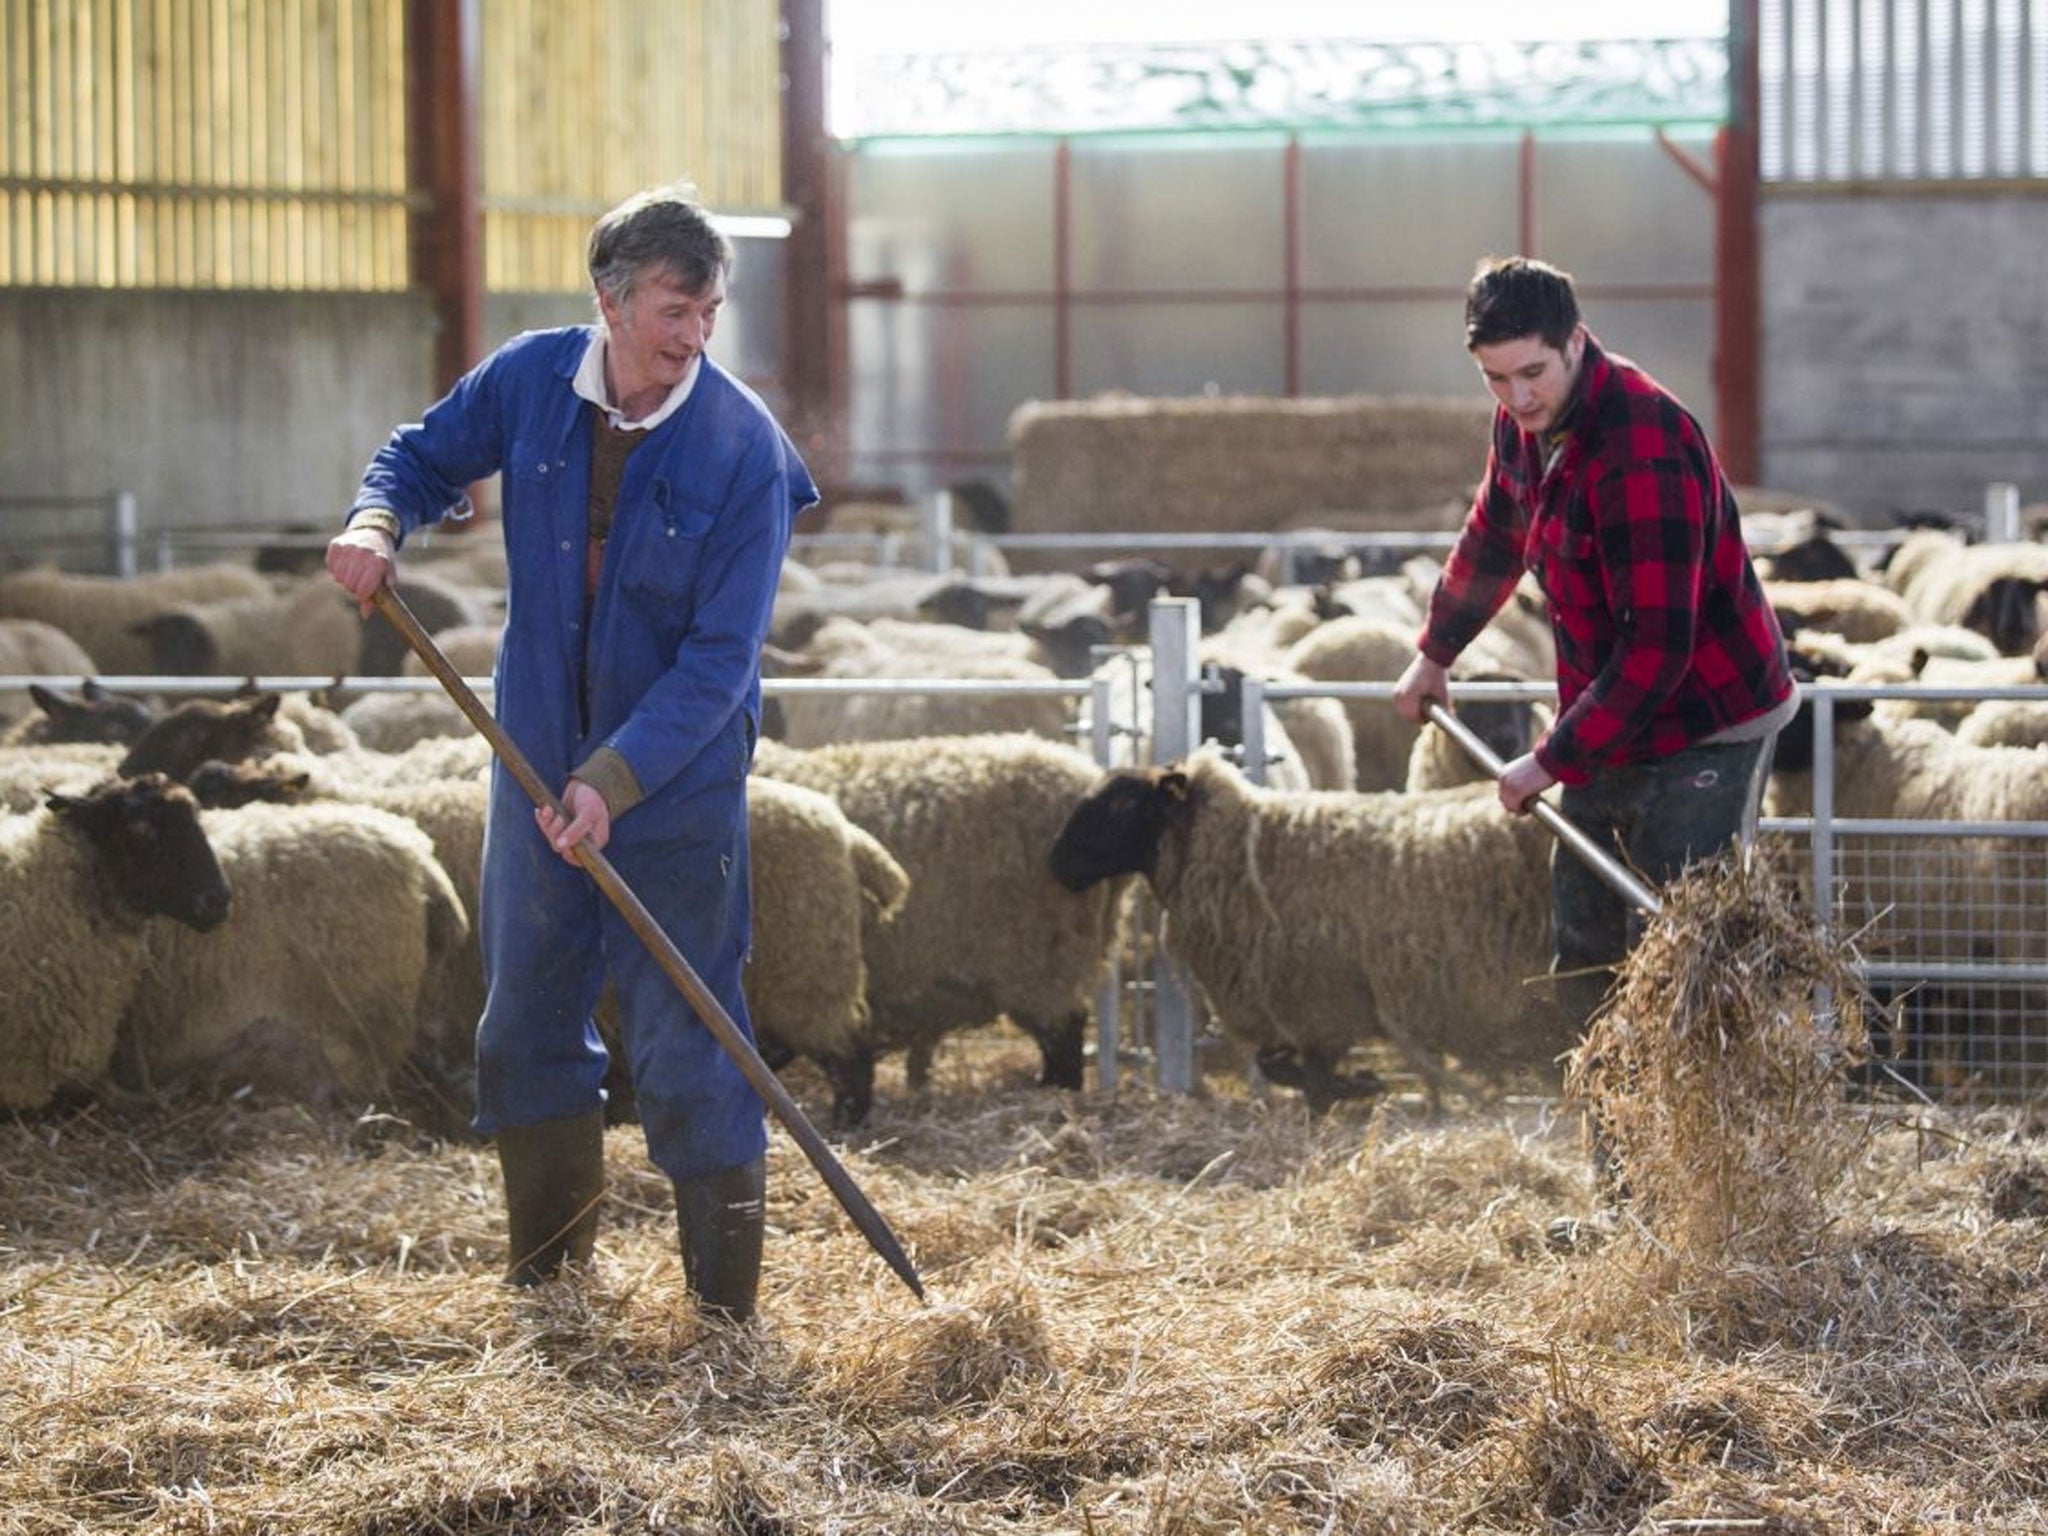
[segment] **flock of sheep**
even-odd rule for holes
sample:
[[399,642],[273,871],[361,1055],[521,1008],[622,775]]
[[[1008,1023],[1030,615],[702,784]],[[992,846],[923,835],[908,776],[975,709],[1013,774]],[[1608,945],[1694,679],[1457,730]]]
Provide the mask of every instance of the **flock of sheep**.
[[[1489,787],[1437,731],[1415,732],[1381,699],[1290,698],[1268,706],[1259,786],[1243,773],[1237,676],[1295,685],[1392,681],[1406,663],[1436,568],[1424,559],[1366,573],[1339,552],[1303,580],[1242,568],[1188,586],[1167,566],[1134,560],[1051,574],[922,575],[858,565],[788,565],[764,666],[770,678],[975,679],[1014,687],[991,691],[774,691],[750,798],[757,936],[746,985],[765,1055],[818,1062],[846,1124],[868,1113],[878,1055],[902,1050],[916,1087],[945,1034],[1005,1018],[1038,1042],[1048,1085],[1080,1086],[1093,1001],[1126,936],[1127,899],[1142,882],[1165,911],[1167,939],[1222,1029],[1316,1108],[1379,1085],[1345,1058],[1367,1041],[1389,1048],[1435,1091],[1552,1062],[1571,1042],[1540,984],[1548,951],[1547,834],[1499,812]],[[90,685],[0,696],[0,975],[0,1107],[29,1111],[69,1094],[219,1082],[360,1103],[407,1077],[461,1113],[482,977],[473,925],[490,751],[438,691],[130,696]],[[325,578],[219,563],[119,582],[34,568],[0,576],[0,675],[373,677],[419,669],[381,620],[366,626]],[[1869,573],[1811,526],[1763,565],[1807,676],[2006,687],[2040,682],[2048,545],[1969,545],[1950,532],[1913,530]],[[1953,709],[1889,702],[1839,708],[1840,814],[2048,820],[2048,704]],[[472,535],[410,558],[401,594],[465,674],[488,674],[503,610],[502,564]],[[1202,605],[1205,749],[1176,765],[1151,765],[1145,607],[1161,591],[1193,591]],[[1541,599],[1526,585],[1460,666],[1464,678],[1549,681],[1554,657]],[[1500,753],[1522,751],[1541,721],[1527,706],[1465,707]],[[1810,752],[1795,729],[1784,744],[1772,796],[1782,814],[1811,804]],[[2048,959],[2037,892],[2033,925],[1993,937],[1994,959]],[[1109,741],[1106,763],[1075,743]]]

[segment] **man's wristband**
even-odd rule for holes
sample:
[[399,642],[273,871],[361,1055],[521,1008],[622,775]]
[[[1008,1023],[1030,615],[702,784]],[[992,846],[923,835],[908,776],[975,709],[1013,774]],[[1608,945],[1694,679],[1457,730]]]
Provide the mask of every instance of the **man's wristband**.
[[381,532],[389,537],[395,548],[402,534],[402,526],[396,514],[389,509],[373,507],[359,509],[351,514],[345,527],[350,531],[366,528]]

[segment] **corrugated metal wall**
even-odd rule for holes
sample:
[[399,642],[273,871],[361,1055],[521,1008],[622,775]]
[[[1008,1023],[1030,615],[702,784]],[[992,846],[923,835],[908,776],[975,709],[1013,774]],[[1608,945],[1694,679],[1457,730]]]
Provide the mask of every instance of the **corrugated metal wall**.
[[[1354,393],[1476,397],[1482,388],[1461,345],[1462,288],[1479,258],[1529,247],[1575,272],[1594,328],[1611,347],[1638,358],[1702,415],[1711,418],[1713,202],[1654,138],[1640,129],[1576,136],[1468,135],[1407,140],[1304,134],[1298,138],[1298,190],[1290,205],[1286,135],[868,143],[845,150],[848,221],[849,479],[919,495],[967,475],[1005,476],[1008,417],[1023,401],[1120,391],[1159,396],[1233,394]],[[1705,159],[1709,136],[1698,129],[1670,135],[1684,152]]]
[[589,287],[582,246],[594,218],[633,190],[681,178],[694,182],[709,207],[726,214],[775,210],[781,205],[780,49],[776,0],[719,0],[715,3],[679,3],[675,0],[485,0],[483,27],[482,123],[485,281],[491,291],[582,292]]

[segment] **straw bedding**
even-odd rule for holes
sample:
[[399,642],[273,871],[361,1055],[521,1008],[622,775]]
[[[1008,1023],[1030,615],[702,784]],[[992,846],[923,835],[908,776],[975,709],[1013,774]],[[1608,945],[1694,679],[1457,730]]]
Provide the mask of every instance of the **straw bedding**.
[[[501,1288],[498,1185],[488,1148],[429,1137],[388,1114],[332,1117],[256,1098],[122,1104],[0,1125],[0,1530],[32,1536],[79,1532],[496,1533],[500,1532],[1223,1533],[2021,1531],[2048,1521],[2048,1253],[2038,1203],[2044,1176],[2024,1118],[1860,1109],[1840,1180],[1803,1179],[1806,1244],[1710,1248],[1632,1143],[1643,1232],[1570,1256],[1545,1246],[1545,1223],[1592,1200],[1577,1118],[1528,1102],[1432,1121],[1406,1099],[1311,1122],[1288,1100],[1256,1101],[1221,1081],[1201,1100],[1043,1092],[1030,1043],[993,1031],[948,1041],[922,1099],[891,1082],[847,1165],[918,1259],[933,1299],[921,1308],[885,1272],[784,1137],[773,1142],[764,1320],[753,1331],[707,1330],[684,1305],[665,1188],[628,1128],[610,1133],[608,1221],[590,1274],[531,1294]],[[828,1090],[800,1070],[791,1082],[814,1107]]]

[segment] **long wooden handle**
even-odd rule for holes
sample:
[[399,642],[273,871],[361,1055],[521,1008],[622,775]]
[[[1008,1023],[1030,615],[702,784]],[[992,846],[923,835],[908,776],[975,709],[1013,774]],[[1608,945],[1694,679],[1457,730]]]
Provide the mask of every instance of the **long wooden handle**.
[[[1554,806],[1538,798],[1531,803],[1530,811],[1547,827],[1609,887],[1640,910],[1653,915],[1661,911],[1661,899]],[[1491,748],[1443,705],[1432,701],[1427,706],[1428,717],[1497,781],[1506,766]]]
[[[924,1289],[914,1266],[885,1222],[755,1048],[644,905],[600,851],[584,841],[572,848],[573,855],[624,917],[802,1150],[867,1241],[918,1298],[923,1299]],[[393,588],[379,587],[373,602],[486,739],[528,796],[566,821],[565,810],[488,709],[483,706]]]

